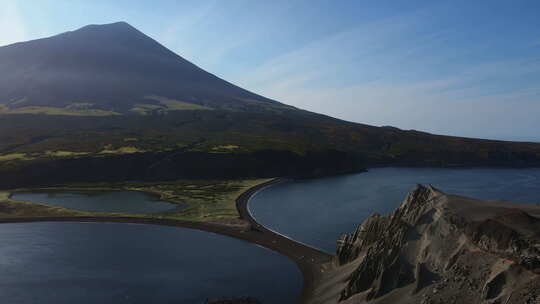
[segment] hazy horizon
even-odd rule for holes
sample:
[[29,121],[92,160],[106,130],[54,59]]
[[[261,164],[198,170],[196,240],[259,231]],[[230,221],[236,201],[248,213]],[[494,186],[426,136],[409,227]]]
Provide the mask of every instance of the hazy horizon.
[[126,21],[183,57],[211,73],[256,93],[297,107],[351,121],[381,126],[386,125],[441,134],[521,141],[539,141],[540,115],[540,42],[538,38],[540,23],[535,17],[540,5],[533,1],[510,3],[500,1],[483,1],[472,3],[457,1],[451,4],[433,4],[428,1],[401,1],[388,5],[352,1],[334,2],[286,2],[270,3],[239,1],[225,2],[213,1],[176,3],[172,1],[162,1],[157,5],[142,1],[88,2],[80,1],[21,1],[7,0],[0,5],[0,45],[46,37],[87,25]]

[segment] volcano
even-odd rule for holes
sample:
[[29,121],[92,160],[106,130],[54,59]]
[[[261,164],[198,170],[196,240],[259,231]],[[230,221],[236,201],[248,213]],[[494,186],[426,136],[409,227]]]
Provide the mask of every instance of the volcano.
[[10,71],[0,78],[0,101],[13,110],[32,106],[65,108],[67,107],[103,110],[123,114],[142,112],[133,110],[139,105],[153,105],[167,107],[162,101],[193,104],[194,109],[210,108],[215,109],[242,109],[251,105],[280,105],[279,103],[242,89],[207,72],[174,53],[125,22],[102,25],[89,25],[75,31],[64,33],[53,37],[14,44],[0,48],[0,71]]
[[228,178],[321,175],[358,171],[374,165],[440,166],[540,166],[540,144],[498,141],[436,135],[418,131],[353,123],[296,108],[248,91],[205,71],[171,51],[125,22],[102,25],[92,25],[51,37],[0,47],[0,188],[35,184],[86,181],[145,179],[158,180],[182,178]]

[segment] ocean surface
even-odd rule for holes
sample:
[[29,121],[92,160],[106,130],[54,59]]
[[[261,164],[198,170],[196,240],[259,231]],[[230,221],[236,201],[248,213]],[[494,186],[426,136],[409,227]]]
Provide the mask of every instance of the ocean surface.
[[0,224],[0,293],[3,303],[18,304],[50,303],[61,304],[83,304],[162,303],[203,304],[207,298],[215,298],[247,295],[257,297],[265,303],[294,303],[302,288],[302,276],[295,264],[286,257],[250,243],[211,233],[181,228],[146,225],[103,223],[26,223],[22,224]]
[[64,191],[33,191],[31,192],[17,192],[12,195],[12,199],[22,201],[38,203],[42,203],[50,205],[85,211],[104,212],[146,213],[156,213],[173,212],[183,209],[186,205],[175,204],[161,200],[158,196],[146,193],[135,191],[72,191],[68,192]]
[[299,241],[334,254],[337,240],[341,234],[353,232],[365,218],[374,213],[389,214],[401,203],[416,184],[431,184],[444,192],[482,199],[508,200],[525,203],[540,203],[540,169],[468,169],[402,168],[376,168],[363,173],[307,180],[300,180],[288,182],[269,187],[259,192],[250,200],[249,207],[256,220],[273,230]]

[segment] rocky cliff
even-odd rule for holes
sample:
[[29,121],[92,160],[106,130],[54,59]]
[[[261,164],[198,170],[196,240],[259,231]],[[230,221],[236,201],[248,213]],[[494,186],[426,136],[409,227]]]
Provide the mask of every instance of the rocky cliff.
[[505,304],[540,303],[540,205],[523,205],[497,201],[484,201],[446,194],[432,187],[419,185],[391,216],[371,215],[354,233],[342,236],[338,242],[335,273],[341,277],[334,290],[336,299],[343,303],[497,303]]

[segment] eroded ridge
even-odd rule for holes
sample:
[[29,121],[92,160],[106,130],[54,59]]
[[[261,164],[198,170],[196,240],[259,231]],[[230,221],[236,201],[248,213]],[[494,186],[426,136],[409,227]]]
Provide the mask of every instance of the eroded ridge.
[[535,205],[522,205],[496,201],[484,201],[446,194],[430,186],[418,185],[395,212],[388,216],[374,214],[363,222],[354,233],[342,236],[338,242],[335,274],[346,277],[342,282],[335,285],[336,299],[344,303],[540,303],[540,207]]

